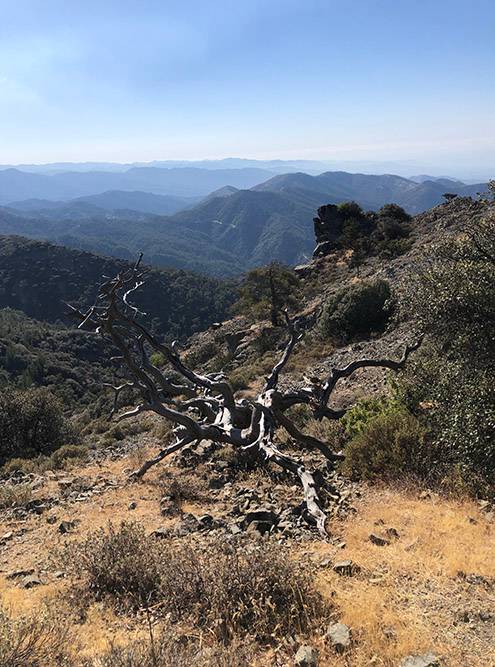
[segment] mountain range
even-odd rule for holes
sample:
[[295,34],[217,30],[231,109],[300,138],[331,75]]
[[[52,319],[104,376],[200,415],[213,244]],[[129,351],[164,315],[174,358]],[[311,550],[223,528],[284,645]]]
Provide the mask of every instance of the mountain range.
[[165,168],[149,167],[132,168],[122,172],[96,171],[79,172],[75,171],[58,172],[53,174],[34,173],[13,168],[0,170],[0,205],[19,200],[36,198],[54,200],[64,200],[97,194],[110,190],[134,190],[150,192],[156,194],[184,197],[206,196],[211,192],[226,185],[242,188],[249,188],[266,180],[272,176],[273,172],[257,168],[227,169],[210,170],[191,167]]
[[[418,176],[413,180],[394,175],[372,175],[343,172],[326,172],[318,175],[296,172],[266,176],[257,169],[207,169],[178,167],[173,169],[151,168],[133,168],[124,173],[74,172],[49,176],[12,170],[0,171],[0,190],[3,200],[8,199],[5,188],[9,178],[15,181],[17,189],[30,194],[30,198],[14,201],[0,210],[0,234],[20,234],[31,238],[48,240],[66,246],[130,260],[142,250],[150,263],[158,267],[175,267],[221,276],[233,276],[253,267],[275,260],[290,264],[306,261],[313,251],[314,237],[312,220],[318,207],[324,204],[355,200],[364,208],[376,210],[387,203],[397,203],[414,215],[441,202],[446,191],[463,196],[473,196],[487,187],[483,184],[468,185],[456,180]],[[35,179],[37,184],[60,187],[60,183],[70,182],[72,188],[103,187],[109,180],[146,183],[151,186],[177,188],[174,193],[165,195],[143,190],[108,190],[73,198],[68,201],[52,200],[41,190],[29,190],[29,183],[23,179]],[[177,192],[198,192],[208,190],[205,196],[198,194],[186,196]],[[246,180],[257,183],[248,187],[235,185]],[[234,183],[224,181],[234,177]],[[214,184],[220,187],[209,189]]]

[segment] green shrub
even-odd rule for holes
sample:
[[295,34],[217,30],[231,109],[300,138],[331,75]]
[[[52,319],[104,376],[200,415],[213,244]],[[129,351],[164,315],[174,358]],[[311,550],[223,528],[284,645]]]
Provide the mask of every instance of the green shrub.
[[379,416],[391,414],[401,411],[404,407],[399,398],[394,395],[384,395],[386,396],[372,397],[359,400],[350,408],[342,419],[341,423],[345,430],[346,435],[350,438],[354,438],[362,433],[373,419]]
[[46,455],[58,448],[68,436],[69,430],[68,424],[63,416],[61,405],[47,389],[29,389],[25,391],[0,391],[0,465],[12,457],[33,457],[40,454]]
[[416,319],[419,328],[428,335],[428,341],[410,361],[399,382],[402,397],[411,411],[424,415],[432,432],[435,443],[441,451],[441,469],[445,475],[462,476],[466,485],[484,494],[487,487],[495,485],[495,342],[494,326],[495,318],[495,224],[492,216],[484,218],[469,218],[462,233],[456,239],[447,241],[433,249],[426,267],[409,286],[403,298],[403,308]]
[[455,475],[464,479],[465,484],[478,492],[485,492],[485,485],[495,485],[495,392],[494,375],[490,368],[484,368],[482,363],[471,365],[468,360],[453,354],[448,355],[434,343],[426,346],[408,365],[398,382],[398,390],[409,409],[419,413],[430,429],[436,446],[441,452],[438,472],[447,477],[455,469]]
[[300,280],[293,270],[275,262],[267,266],[254,269],[247,274],[241,284],[239,299],[234,308],[234,312],[244,315],[257,320],[271,318],[274,325],[283,324],[278,313],[281,308],[297,309],[300,303],[301,297]]
[[[355,436],[345,447],[345,458],[342,468],[344,473],[356,479],[368,479],[379,478],[387,480],[399,479],[411,474],[425,479],[431,472],[432,454],[424,428],[416,417],[404,410],[391,410],[372,417],[366,422],[360,424]],[[356,429],[356,422],[352,427]]]
[[389,284],[383,280],[376,280],[372,282],[364,282],[341,289],[328,300],[320,317],[319,328],[320,335],[326,338],[331,338],[343,343],[355,339],[361,339],[375,332],[383,331],[389,321],[393,311],[393,306]]

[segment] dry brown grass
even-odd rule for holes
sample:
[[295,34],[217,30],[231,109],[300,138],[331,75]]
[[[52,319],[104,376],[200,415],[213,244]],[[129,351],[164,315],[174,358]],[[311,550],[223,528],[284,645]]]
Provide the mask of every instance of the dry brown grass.
[[86,661],[79,667],[193,667],[249,667],[254,665],[255,656],[259,649],[255,644],[248,642],[236,642],[227,646],[209,640],[205,642],[195,637],[188,637],[177,634],[172,627],[167,626],[158,633],[152,633],[151,637],[131,643],[126,646],[114,646],[108,651],[95,658]]
[[[353,666],[367,665],[373,656],[379,656],[379,665],[394,666],[406,655],[431,650],[444,657],[446,666],[483,667],[495,663],[495,645],[486,646],[483,639],[469,628],[458,623],[458,610],[470,607],[488,610],[495,607],[494,589],[464,585],[461,573],[482,576],[486,581],[495,583],[495,560],[493,556],[495,528],[471,501],[451,501],[438,497],[423,500],[409,493],[386,489],[367,493],[356,516],[344,524],[336,523],[332,528],[342,535],[346,548],[333,555],[334,559],[350,559],[362,568],[360,574],[350,578],[327,571],[319,577],[321,587],[335,601],[343,621],[352,627],[357,640],[353,655]],[[384,547],[376,546],[369,541],[369,534],[384,532],[388,526],[395,528],[401,536]],[[323,555],[329,550],[321,547]]]
[[281,547],[268,544],[229,544],[216,541],[182,540],[158,540],[147,535],[138,524],[123,523],[117,528],[111,527],[88,534],[84,540],[66,546],[62,558],[66,568],[76,579],[77,590],[91,599],[108,600],[121,610],[138,610],[152,605],[161,615],[165,614],[174,622],[185,621],[208,632],[222,642],[229,643],[243,636],[252,636],[263,643],[283,639],[286,633],[306,633],[319,625],[330,609],[313,586],[308,575],[290,560]]
[[32,488],[30,484],[24,483],[18,484],[4,483],[0,483],[0,510],[15,507],[23,507],[32,499]]
[[7,667],[49,667],[61,664],[67,655],[68,635],[68,630],[61,620],[49,614],[47,610],[40,610],[35,614],[26,616],[14,617],[4,608],[0,608],[0,665]]
[[[389,488],[369,488],[362,486],[362,499],[356,501],[356,514],[341,522],[333,522],[332,531],[347,544],[344,550],[316,539],[292,544],[289,554],[275,543],[273,548],[280,558],[294,559],[313,585],[330,601],[332,621],[336,616],[351,627],[355,641],[349,654],[336,656],[318,633],[310,634],[307,641],[320,647],[321,667],[364,667],[373,664],[379,667],[396,667],[405,655],[431,650],[442,657],[445,667],[486,667],[495,663],[492,622],[460,622],[458,613],[467,610],[474,619],[478,611],[492,612],[495,608],[494,589],[488,585],[495,575],[493,558],[494,526],[473,502],[447,500],[439,496],[419,499],[417,494]],[[129,461],[106,461],[103,466],[88,464],[79,472],[87,477],[102,476],[119,481],[119,486],[83,503],[70,504],[48,511],[61,519],[80,520],[73,534],[58,534],[57,524],[49,524],[44,516],[31,516],[21,525],[24,530],[3,544],[2,569],[44,568],[55,545],[81,540],[100,527],[106,528],[109,520],[116,522],[131,518],[142,525],[146,534],[159,527],[171,525],[176,519],[164,519],[159,512],[159,476],[166,469],[171,480],[176,474],[185,484],[191,472],[174,468],[173,460],[155,468],[140,484],[125,484]],[[76,618],[76,598],[71,598],[72,614],[67,611],[67,620],[79,647],[78,653],[85,667],[137,667],[135,655],[123,663],[129,644],[137,657],[149,645],[146,626],[140,614],[124,615],[103,602],[92,602],[86,607],[84,617]],[[48,571],[42,577],[46,584],[27,590],[0,575],[0,595],[15,617],[35,614],[45,600],[64,615],[60,596],[70,593],[70,580],[53,578]],[[317,561],[329,557],[333,560],[350,558],[364,569],[354,577],[340,577],[329,567],[315,571],[303,565],[308,559],[306,552]],[[284,646],[277,658],[275,650],[280,644],[276,637],[272,650],[261,648],[254,665],[290,665],[298,645]],[[191,620],[185,629],[183,619],[173,624],[178,634],[195,635],[217,655],[209,624],[192,631]],[[370,533],[383,531],[388,527],[395,527],[401,537],[385,547],[376,547],[368,539]],[[213,502],[202,506],[199,500],[194,513],[222,513],[231,501],[213,497]],[[205,537],[196,535],[179,540],[195,557]],[[0,535],[19,528],[6,512],[0,516]],[[249,478],[249,484],[262,492],[268,481],[260,472]],[[218,664],[238,667],[227,653],[218,648]],[[58,492],[57,481],[47,481],[44,488],[34,493],[44,495]],[[290,503],[292,496],[276,491],[281,504]],[[233,483],[247,486],[246,475],[238,475]],[[488,583],[470,583],[472,574],[484,578]],[[277,637],[293,634],[295,628],[277,631]],[[157,546],[166,552],[168,541],[159,541]],[[137,501],[137,508],[129,513],[130,500]],[[214,570],[218,561],[210,555],[210,568]],[[219,594],[217,610],[225,604]],[[70,667],[81,667],[77,662],[69,663]],[[190,648],[194,655],[195,644],[191,641]],[[229,604],[229,588],[224,593]]]

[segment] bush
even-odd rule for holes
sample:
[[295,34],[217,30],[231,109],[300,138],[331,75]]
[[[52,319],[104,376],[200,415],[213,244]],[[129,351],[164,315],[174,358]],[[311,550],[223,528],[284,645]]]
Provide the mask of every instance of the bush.
[[341,289],[327,301],[320,319],[319,326],[320,335],[327,338],[333,338],[342,344],[353,339],[361,339],[375,332],[383,331],[389,321],[393,311],[393,306],[389,284],[383,280],[376,280],[372,282],[364,282]]
[[437,465],[438,475],[448,476],[454,468],[457,477],[462,477],[466,486],[478,493],[486,493],[485,485],[495,485],[495,387],[493,381],[493,372],[489,369],[483,369],[481,364],[471,365],[455,354],[448,355],[435,344],[429,344],[411,361],[398,380],[398,388],[409,409],[419,413],[430,429],[436,446],[442,454]]
[[88,448],[81,445],[64,445],[48,456],[41,455],[34,458],[27,459],[18,457],[10,459],[2,467],[0,472],[5,475],[9,475],[18,471],[28,474],[33,473],[41,474],[49,470],[58,470],[68,468],[75,462],[79,462],[87,458]]
[[5,509],[15,507],[23,507],[32,499],[32,487],[28,484],[18,484],[4,483],[0,485],[0,509]]
[[426,417],[436,444],[441,450],[441,468],[446,476],[455,470],[456,476],[461,476],[466,484],[479,493],[486,493],[486,486],[495,485],[495,355],[494,323],[495,319],[495,227],[493,218],[479,219],[468,219],[464,234],[435,248],[426,269],[417,276],[404,296],[404,308],[414,316],[421,330],[428,334],[429,341],[411,360],[401,378],[399,385],[404,400],[412,412],[421,413],[424,404],[429,404]]
[[386,480],[399,479],[411,474],[425,479],[431,473],[432,455],[424,428],[416,417],[404,410],[392,410],[374,416],[360,427],[355,436],[345,447],[345,458],[342,468],[344,473],[355,479],[369,479],[378,478]]
[[289,559],[280,546],[262,545],[247,546],[215,542],[204,544],[182,540],[180,544],[160,541],[146,535],[139,525],[123,523],[118,529],[111,527],[106,531],[100,530],[88,536],[82,543],[66,547],[64,561],[72,573],[82,576],[86,590],[97,599],[110,598],[119,606],[136,607],[153,603],[174,622],[190,622],[197,628],[207,630],[220,641],[228,643],[238,637],[253,635],[258,641],[267,642],[273,640],[275,634],[282,636],[287,633],[306,632],[320,623],[326,610],[324,603],[306,575]]
[[245,641],[241,642],[234,642],[227,647],[217,643],[209,645],[195,637],[174,634],[173,628],[165,628],[152,640],[136,642],[126,647],[113,647],[108,653],[93,660],[84,663],[81,667],[192,667],[251,667],[254,663],[256,646]]
[[4,390],[0,392],[0,465],[12,457],[33,457],[39,454],[49,454],[63,443],[68,435],[68,425],[63,416],[61,405],[46,389],[30,389],[25,391],[10,391]]
[[254,319],[262,319],[271,318],[274,325],[281,323],[277,314],[281,308],[297,309],[301,299],[300,280],[293,270],[275,262],[267,266],[254,269],[245,276],[240,288],[240,297],[234,309],[234,313],[239,313]]
[[51,469],[61,469],[67,466],[67,464],[85,460],[88,455],[88,449],[86,446],[78,445],[63,445],[51,454],[50,459]]
[[32,616],[15,619],[10,616],[4,608],[0,607],[0,665],[7,667],[47,667],[51,665],[62,665],[68,640],[66,630],[60,621],[43,612]]
[[61,559],[70,571],[83,575],[83,583],[88,593],[98,600],[110,597],[117,606],[135,608],[155,602],[160,588],[160,552],[151,538],[146,535],[141,527],[132,523],[123,523],[117,530],[111,524],[106,532],[103,528],[90,534],[79,544],[66,546]]

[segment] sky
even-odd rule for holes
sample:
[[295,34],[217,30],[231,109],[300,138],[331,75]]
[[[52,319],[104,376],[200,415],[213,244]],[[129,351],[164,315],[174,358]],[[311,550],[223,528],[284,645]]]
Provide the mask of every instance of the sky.
[[60,161],[145,161],[159,159],[197,159],[233,156],[264,159],[397,160],[436,165],[450,172],[471,166],[495,170],[495,2],[489,0],[159,0],[0,0],[0,164],[41,163]]

